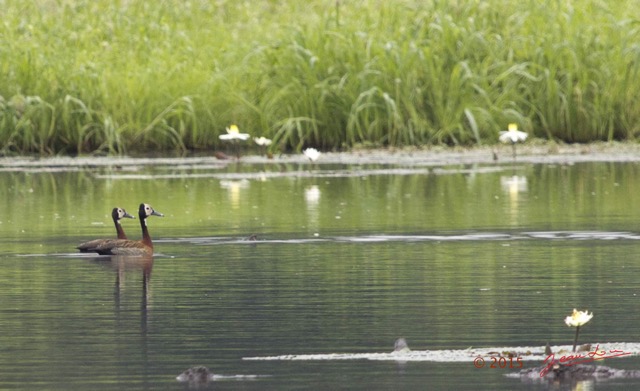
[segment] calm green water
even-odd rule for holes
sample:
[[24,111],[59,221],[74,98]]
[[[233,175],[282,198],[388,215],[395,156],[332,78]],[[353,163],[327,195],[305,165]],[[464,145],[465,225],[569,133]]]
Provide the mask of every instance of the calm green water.
[[[174,377],[190,366],[205,365],[230,379],[213,382],[208,388],[257,390],[330,389],[544,389],[503,376],[509,369],[476,369],[471,363],[356,361],[255,361],[242,358],[291,354],[390,352],[397,337],[405,337],[413,350],[556,344],[571,344],[574,333],[563,321],[573,308],[593,310],[595,318],[581,330],[582,342],[638,342],[640,251],[640,165],[633,163],[587,163],[567,165],[416,167],[273,164],[263,165],[179,166],[46,172],[0,172],[0,389],[130,390],[185,389]],[[95,257],[76,254],[74,246],[85,240],[115,235],[109,212],[116,205],[135,213],[139,202],[149,202],[166,217],[148,219],[157,254],[153,259]],[[640,387],[640,380],[595,383],[593,387],[601,390]],[[606,364],[618,368],[640,368],[640,358],[610,359]],[[140,238],[138,219],[122,222],[130,238]],[[261,375],[253,380],[235,380],[234,375]],[[254,233],[258,241],[244,240]]]

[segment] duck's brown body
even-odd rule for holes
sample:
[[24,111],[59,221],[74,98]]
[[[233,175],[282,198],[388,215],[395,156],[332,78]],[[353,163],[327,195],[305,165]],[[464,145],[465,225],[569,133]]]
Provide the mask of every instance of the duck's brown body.
[[[123,208],[115,207],[112,211],[112,218],[114,222],[118,239],[128,239],[124,231],[120,222],[121,218],[136,218],[125,211]],[[114,239],[96,239],[80,244],[77,248],[82,252],[91,252],[91,249],[99,246],[103,243]]]
[[146,223],[146,219],[151,215],[162,216],[164,215],[156,211],[150,205],[142,203],[139,208],[139,215],[142,232],[142,240],[138,241],[135,240],[121,239],[101,240],[93,246],[80,251],[93,252],[103,255],[153,255],[153,244],[150,237]]
[[85,252],[94,252],[103,255],[153,255],[153,243],[146,244],[142,241],[117,239],[112,239],[110,240],[103,240],[94,247],[90,248]]

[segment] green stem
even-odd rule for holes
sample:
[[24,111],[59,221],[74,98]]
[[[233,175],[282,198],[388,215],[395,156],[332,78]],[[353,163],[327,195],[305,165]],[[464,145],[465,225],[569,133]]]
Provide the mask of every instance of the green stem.
[[579,332],[580,326],[577,326],[576,328],[576,332],[574,341],[573,346],[573,350],[571,351],[575,352],[576,351],[576,347],[578,339]]

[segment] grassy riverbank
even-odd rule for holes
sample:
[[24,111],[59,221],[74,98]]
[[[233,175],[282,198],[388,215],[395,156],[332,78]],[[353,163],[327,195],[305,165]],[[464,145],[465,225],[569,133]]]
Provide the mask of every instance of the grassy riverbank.
[[511,122],[537,137],[569,142],[634,139],[640,131],[640,91],[635,87],[640,69],[640,33],[635,0],[610,1],[586,0],[579,4],[563,0],[549,2],[504,0],[423,2],[415,0],[383,1],[225,1],[49,0],[26,2],[0,0],[3,9],[0,92],[0,146],[5,152],[84,153],[100,150],[116,154],[136,151],[220,148],[218,136],[231,123],[237,123],[242,131],[275,139],[272,149],[297,149],[308,145],[330,150],[358,145],[389,146],[440,144],[470,145],[496,142],[498,132]]

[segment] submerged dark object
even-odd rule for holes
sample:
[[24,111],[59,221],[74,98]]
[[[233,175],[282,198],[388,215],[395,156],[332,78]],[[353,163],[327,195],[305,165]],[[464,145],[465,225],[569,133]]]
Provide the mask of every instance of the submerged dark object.
[[191,384],[205,384],[212,380],[214,375],[207,367],[203,366],[196,366],[186,370],[176,377],[176,380],[180,382],[187,382]]

